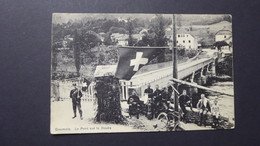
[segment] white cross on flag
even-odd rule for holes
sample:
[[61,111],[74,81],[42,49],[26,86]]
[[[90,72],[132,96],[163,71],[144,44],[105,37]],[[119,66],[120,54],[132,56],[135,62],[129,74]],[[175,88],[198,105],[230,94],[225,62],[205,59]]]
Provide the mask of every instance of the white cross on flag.
[[119,59],[115,76],[120,79],[130,80],[131,78],[140,68],[148,63],[157,56],[161,53],[162,53],[165,48],[157,47],[120,47],[119,50]]

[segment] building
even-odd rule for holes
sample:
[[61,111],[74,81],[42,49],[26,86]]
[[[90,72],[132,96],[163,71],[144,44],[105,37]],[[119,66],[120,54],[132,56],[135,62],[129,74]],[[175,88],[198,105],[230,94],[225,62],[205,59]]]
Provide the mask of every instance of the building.
[[184,47],[186,49],[196,49],[198,48],[198,44],[196,40],[191,34],[185,33],[177,33],[176,38],[177,42],[176,40],[176,45],[182,47]]
[[[176,44],[178,47],[182,47],[186,49],[197,49],[199,45],[197,39],[193,36],[188,28],[179,28],[177,29],[176,40]],[[172,46],[171,44],[173,39],[172,35],[173,35],[172,29],[173,28],[169,27],[165,29],[166,33],[166,37],[171,41],[168,41],[168,45]]]
[[232,45],[232,32],[229,30],[222,30],[218,31],[215,35],[215,42],[221,41],[225,41],[227,44]]
[[118,45],[121,46],[127,46],[128,44],[128,35],[126,34],[116,33],[112,33],[110,37],[112,38],[110,39]]
[[176,40],[176,45],[180,47],[184,47],[186,49],[198,49],[198,44],[197,40],[191,33],[190,29],[188,28],[179,28],[177,29]]
[[[114,33],[112,35],[111,33],[111,37],[110,35],[112,41],[114,42],[119,46],[128,46],[128,36],[129,38],[128,34]],[[133,34],[132,37],[134,39],[137,41],[138,41],[142,40],[142,38],[144,34],[140,34],[141,33],[137,34]]]
[[231,50],[232,46],[232,32],[229,30],[223,30],[225,29],[218,31],[215,35],[215,42],[225,41],[228,45],[224,46],[221,47],[223,53],[224,52],[225,54],[229,54],[232,53],[232,48]]
[[121,38],[123,39],[119,38],[117,41],[117,45],[120,46],[128,46],[128,39]]
[[142,40],[142,36],[143,38],[144,34],[139,34],[141,33],[137,34],[134,34],[132,35],[133,39],[137,40],[138,41]]

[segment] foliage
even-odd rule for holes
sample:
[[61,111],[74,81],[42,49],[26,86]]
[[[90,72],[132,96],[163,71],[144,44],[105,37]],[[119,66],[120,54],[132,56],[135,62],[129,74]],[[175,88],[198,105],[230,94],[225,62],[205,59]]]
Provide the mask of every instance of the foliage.
[[55,72],[57,67],[57,51],[55,47],[52,47],[52,51],[51,56],[52,54],[51,58],[52,56],[51,60],[52,59],[51,61],[52,65],[51,64],[52,70],[52,72]]
[[104,45],[109,46],[110,45],[114,45],[114,43],[111,39],[111,37],[110,33],[106,33],[104,37],[104,43],[103,41]]
[[155,34],[154,33],[150,34],[148,33],[144,33],[144,37],[143,35],[142,40],[138,41],[136,45],[137,46],[156,46],[154,36]]
[[118,27],[112,26],[111,28],[110,26],[109,33],[114,33],[127,34],[128,33],[126,29],[122,27]]
[[78,36],[80,37],[78,41],[79,41],[80,47],[81,49],[82,47],[82,51],[86,52],[90,52],[90,49],[96,47],[94,46],[98,46],[101,42],[101,41],[96,33],[93,31],[82,30],[81,34]]
[[121,112],[120,95],[120,90],[119,79],[116,78],[111,76],[107,76],[109,77],[100,77],[95,79],[96,81],[96,86],[95,86],[97,101],[98,103],[97,114],[94,121],[99,122],[119,123],[124,123],[126,119],[123,116]]
[[167,42],[167,39],[165,35],[165,31],[166,23],[162,15],[156,15],[156,19],[154,20],[155,22],[153,26],[152,24],[152,29],[155,34],[155,45],[158,46],[166,46]]
[[218,50],[221,50],[221,47],[225,46],[229,46],[229,44],[227,42],[223,41],[220,41],[216,42],[212,45],[218,48]]
[[219,62],[216,67],[217,73],[217,74],[222,75],[227,75],[231,77],[232,77],[232,60],[233,60],[232,56],[227,56],[225,59],[225,61]]
[[[166,46],[167,44],[167,39],[165,35],[165,31],[166,23],[162,15],[156,15],[156,19],[154,20],[155,22],[153,26],[152,25],[152,29],[155,34],[154,41],[155,41],[155,45],[158,46]],[[162,52],[157,58],[158,63],[163,62],[165,62],[165,52]]]
[[133,27],[133,23],[131,19],[129,17],[127,26],[128,36],[128,44],[129,46],[133,46],[134,43],[132,35],[133,33],[134,28]]
[[74,60],[77,73],[78,77],[80,75],[79,71],[80,71],[81,64],[80,60],[81,62],[80,55],[81,51],[80,47],[81,41],[80,42],[80,37],[77,32],[77,30],[75,30],[73,46]]

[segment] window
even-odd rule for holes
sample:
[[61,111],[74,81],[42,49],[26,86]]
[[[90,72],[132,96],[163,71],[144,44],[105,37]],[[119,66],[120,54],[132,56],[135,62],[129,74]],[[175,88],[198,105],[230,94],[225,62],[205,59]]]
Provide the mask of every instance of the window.
[[185,43],[185,40],[183,40],[183,43]]
[[178,43],[178,41],[175,42]]
[[226,38],[226,36],[223,37]]
[[191,46],[188,47],[191,48]]
[[190,43],[191,43],[190,39],[189,42]]
[[187,37],[189,36],[187,35],[186,35]]
[[180,37],[180,35],[177,36]]

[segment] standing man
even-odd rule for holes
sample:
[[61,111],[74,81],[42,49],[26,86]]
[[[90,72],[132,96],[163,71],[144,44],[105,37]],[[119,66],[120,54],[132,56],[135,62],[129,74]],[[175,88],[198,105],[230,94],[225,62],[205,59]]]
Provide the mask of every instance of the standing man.
[[148,85],[147,89],[145,89],[144,93],[147,94],[148,94],[147,109],[147,115],[148,119],[152,119],[153,117],[153,113],[154,115],[153,110],[154,110],[153,107],[153,89],[150,88],[150,83],[148,83]]
[[159,85],[157,84],[155,88],[156,88],[153,94],[154,98],[154,102],[153,106],[155,117],[157,117],[157,116],[159,113],[158,114],[159,110],[159,105],[161,101],[161,95],[162,91],[160,90],[159,89]]
[[[187,94],[187,90],[186,92],[185,88],[179,98],[179,102],[181,109],[182,110],[184,114],[183,115],[183,120],[186,124],[187,118],[187,112],[186,108],[187,104],[189,104],[190,103],[191,105],[191,99],[190,98]],[[191,111],[192,109],[192,104],[191,106]]]
[[213,104],[211,106],[211,110],[213,117],[213,121],[212,126],[213,128],[217,128],[219,125],[219,117],[220,115],[218,103],[217,99],[215,99]]
[[148,85],[144,92],[144,93],[148,94],[148,98],[153,98],[153,89],[149,88],[151,87],[149,82]]
[[201,94],[201,98],[197,104],[197,109],[199,109],[200,119],[200,125],[199,123],[200,127],[203,123],[205,127],[206,125],[206,119],[207,113],[211,111],[210,106],[210,104],[208,100],[205,96],[205,94]]
[[83,120],[82,114],[81,103],[82,92],[78,89],[76,84],[74,82],[73,87],[74,85],[74,89],[71,90],[70,94],[70,98],[72,98],[72,102],[73,106],[74,117],[72,117],[72,119],[76,118],[77,114],[76,116],[76,109],[77,107],[80,115],[81,120]]

